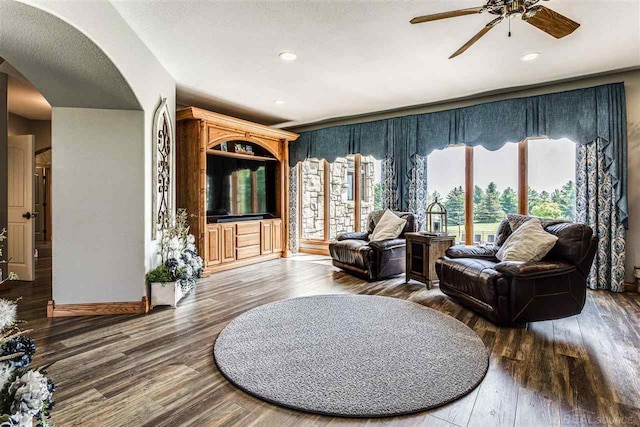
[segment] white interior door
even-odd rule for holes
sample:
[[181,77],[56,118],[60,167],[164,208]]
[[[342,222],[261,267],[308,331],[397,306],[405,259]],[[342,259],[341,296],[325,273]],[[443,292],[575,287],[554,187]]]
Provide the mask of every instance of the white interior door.
[[8,229],[7,237],[9,265],[9,270],[18,274],[21,280],[34,281],[34,219],[33,215],[34,209],[33,187],[34,169],[34,138],[31,134],[23,136],[8,136]]

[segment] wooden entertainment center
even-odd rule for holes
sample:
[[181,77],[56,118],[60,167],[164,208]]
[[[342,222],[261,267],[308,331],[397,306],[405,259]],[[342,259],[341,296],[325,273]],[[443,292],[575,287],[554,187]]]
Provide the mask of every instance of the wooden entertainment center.
[[[205,276],[215,272],[277,258],[288,255],[288,213],[289,209],[288,192],[289,181],[288,144],[298,138],[297,134],[208,111],[194,107],[177,110],[176,179],[176,194],[177,208],[186,208],[190,218],[191,233],[196,237],[196,244],[205,264]],[[264,190],[274,195],[270,201],[273,206],[266,214],[241,216],[233,215],[208,215],[207,208],[207,158],[224,165],[225,159],[229,161],[259,161],[269,165],[273,172],[273,186]],[[259,185],[255,174],[251,174],[251,195],[246,201],[256,209],[259,202],[252,188]],[[235,175],[231,175],[231,180],[237,187]],[[239,204],[238,200],[229,200],[231,204]]]

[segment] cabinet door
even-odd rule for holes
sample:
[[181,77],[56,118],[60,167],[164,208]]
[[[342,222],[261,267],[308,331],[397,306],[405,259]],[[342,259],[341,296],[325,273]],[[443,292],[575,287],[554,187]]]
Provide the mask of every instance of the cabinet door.
[[222,224],[220,234],[221,232],[221,262],[224,263],[235,261],[236,257],[235,238],[236,240],[235,231],[235,224]]
[[283,252],[283,246],[282,241],[283,243],[282,228],[282,220],[273,220],[273,252]]
[[216,265],[222,263],[221,254],[221,245],[220,224],[211,224],[207,226],[208,238],[208,244],[207,265]]
[[273,225],[271,221],[261,221],[261,254],[271,254],[273,251]]

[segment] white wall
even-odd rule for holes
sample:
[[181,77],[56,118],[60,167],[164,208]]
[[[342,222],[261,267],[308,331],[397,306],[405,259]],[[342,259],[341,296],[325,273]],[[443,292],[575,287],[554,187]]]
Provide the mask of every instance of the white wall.
[[51,121],[47,120],[30,120],[16,114],[9,113],[8,128],[8,135],[25,135],[30,134],[35,136],[35,150],[36,152],[43,149],[51,147]]
[[[56,303],[139,301],[146,292],[144,274],[154,263],[155,242],[151,241],[151,218],[152,180],[151,157],[153,115],[162,98],[166,96],[171,113],[175,119],[175,81],[108,0],[95,0],[88,6],[87,2],[39,0],[20,0],[24,3],[47,12],[73,26],[99,47],[118,70],[132,91],[142,110],[138,112],[106,112],[111,119],[107,124],[97,117],[102,113],[55,107],[88,106],[51,103],[54,108],[53,121],[52,155],[54,165],[52,186],[54,205],[53,220],[53,295]],[[97,202],[102,191],[107,197],[107,203],[99,203],[105,214],[99,214],[90,220],[73,212],[77,206],[86,209],[78,195],[83,195],[93,202]],[[57,176],[57,168],[69,168],[77,160],[83,160],[87,168],[62,170],[64,181]],[[69,136],[74,136],[72,144],[74,148],[85,147],[74,156],[67,145]],[[99,180],[86,181],[84,173],[90,173],[93,179],[100,175]],[[56,46],[64,51],[74,51],[74,46]],[[103,167],[105,159],[111,160],[108,173]],[[110,149],[100,146],[106,143],[114,145]],[[80,124],[80,118],[91,119]],[[98,187],[89,194],[88,189]],[[111,193],[117,189],[119,196]],[[122,89],[119,85],[112,90]]]
[[627,109],[628,141],[628,184],[629,226],[626,243],[626,281],[634,281],[632,274],[634,265],[640,266],[640,70],[615,73],[605,75],[543,85],[531,88],[449,102],[385,113],[379,113],[351,119],[338,120],[316,125],[296,127],[293,131],[297,132],[331,126],[371,121],[393,117],[452,109],[497,100],[536,95],[588,87],[615,82],[624,82],[625,86]]
[[160,103],[161,97],[166,97],[173,118],[175,119],[176,91],[175,81],[144,43],[139,38],[110,2],[103,0],[92,1],[89,8],[85,2],[39,0],[22,0],[23,2],[44,10],[68,22],[85,34],[102,49],[116,66],[130,86],[144,111],[144,137],[145,157],[143,166],[145,183],[144,190],[144,209],[140,214],[144,215],[145,224],[142,237],[145,243],[145,261],[147,269],[154,265],[155,242],[151,241],[151,221],[152,181],[151,156],[152,124],[155,110]]
[[35,139],[35,150],[36,152],[47,148],[51,148],[51,120],[29,120],[30,128],[30,133],[34,135]]
[[97,302],[139,301],[145,293],[144,279],[145,267],[144,241],[141,235],[144,224],[144,171],[143,164],[145,156],[143,144],[145,114],[141,111],[58,108],[54,107],[52,137],[54,147],[52,169],[53,184],[52,188],[53,252],[53,299],[58,304]]
[[21,116],[15,114],[9,113],[8,116],[8,136],[17,135],[23,135],[30,134],[30,125],[29,120]]

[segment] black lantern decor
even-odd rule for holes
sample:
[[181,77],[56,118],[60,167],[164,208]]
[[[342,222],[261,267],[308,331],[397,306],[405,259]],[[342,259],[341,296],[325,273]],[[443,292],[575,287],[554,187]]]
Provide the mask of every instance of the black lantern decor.
[[427,209],[427,231],[431,234],[443,235],[447,235],[447,212],[445,206],[439,203],[437,197],[434,202],[429,205]]

